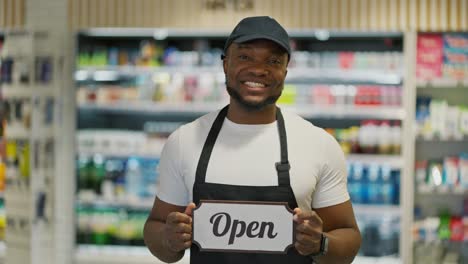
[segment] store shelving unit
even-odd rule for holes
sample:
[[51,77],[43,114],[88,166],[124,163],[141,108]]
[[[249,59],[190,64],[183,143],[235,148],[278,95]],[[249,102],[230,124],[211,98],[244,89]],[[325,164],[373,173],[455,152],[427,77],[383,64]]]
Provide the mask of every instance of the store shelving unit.
[[[0,242],[0,263],[3,263],[5,255],[5,246],[4,237]],[[4,33],[2,29],[0,27],[0,45],[3,45],[4,39]],[[0,120],[4,119],[3,118],[3,108],[4,107],[0,106]],[[4,145],[4,139],[3,135],[0,134],[0,145]],[[3,221],[5,221],[5,217],[4,206],[0,216],[4,219]],[[4,192],[2,192],[1,195],[0,200],[1,198],[2,203],[4,203]],[[1,96],[2,86],[1,81],[0,84],[0,96]],[[0,153],[0,158],[4,159],[3,153]],[[0,47],[0,54],[2,51],[2,47]],[[4,126],[0,123],[0,127]],[[2,99],[4,98],[0,97]]]
[[[154,264],[164,264],[152,256],[146,248],[125,247],[111,246],[113,247],[98,246],[79,246],[75,257],[76,263],[89,264],[125,264],[129,263]],[[371,257],[357,256],[353,263],[358,264],[391,264],[398,263],[399,261],[398,257],[391,256],[378,258]],[[178,264],[189,264],[190,262],[189,252],[186,252],[184,256],[180,261],[176,262]]]
[[[430,228],[438,228],[439,223],[442,228],[444,216],[449,222],[450,216],[463,216],[464,199],[468,198],[468,190],[461,185],[453,186],[449,182],[450,180],[438,183],[434,186],[421,185],[418,178],[418,171],[423,169],[415,167],[415,173],[414,200],[414,204],[417,213],[414,217],[415,229],[419,226],[420,222],[429,219],[438,223]],[[462,153],[468,153],[468,138],[466,134],[448,135],[438,132],[434,133],[423,131],[423,135],[416,133],[414,137],[414,161],[428,161],[427,175],[431,174],[430,167],[433,162],[442,164],[443,160],[448,157],[457,157]],[[446,77],[444,72],[441,77],[437,76],[430,79],[417,79],[414,86],[415,96],[420,96],[434,100],[445,100],[449,106],[468,106],[468,81],[465,70],[465,78]],[[465,263],[468,259],[463,243],[452,241],[451,236],[445,237],[439,232],[432,240],[427,237],[420,237],[416,244],[418,248],[425,247],[425,251],[416,248],[412,260],[423,262],[427,251],[440,252],[439,258],[443,258],[446,253],[450,253],[449,258],[458,259],[459,263]],[[449,48],[450,44],[444,41],[443,45],[435,48],[442,50],[445,57],[448,52],[460,54],[461,50]],[[443,33],[414,33],[415,38],[422,35],[429,36],[438,36],[442,38]],[[457,64],[445,59],[437,66],[442,68],[446,64]],[[414,44],[414,54],[420,52]],[[440,53],[436,51],[431,53],[437,57]],[[466,61],[459,64],[466,67]],[[440,168],[445,171],[445,164]],[[446,113],[430,113],[443,115]],[[432,232],[429,228],[426,232]],[[422,52],[428,53],[427,49]],[[465,45],[465,56],[467,47]],[[417,131],[416,126],[413,131]]]
[[[228,101],[223,101],[197,102],[153,102],[149,100],[98,102],[82,102],[78,104],[78,128],[113,128],[141,130],[145,121],[188,122],[204,114],[220,108]],[[375,69],[355,70],[351,69],[343,70],[330,67],[311,68],[299,66],[289,68],[286,84],[298,85],[328,84],[391,86],[404,86],[400,99],[404,100],[406,85],[405,74],[401,68],[389,71]],[[364,119],[385,120],[395,120],[402,123],[403,137],[407,134],[406,123],[408,115],[405,106],[355,106],[351,105],[341,106],[321,106],[306,104],[288,104],[280,106],[286,111],[293,111],[309,120],[316,120],[321,124],[333,126],[343,121],[347,124],[357,124]],[[169,66],[151,67],[129,66],[78,66],[74,79],[83,86],[104,83],[115,85],[123,81],[143,75],[185,73],[193,74],[208,73],[222,76],[221,64],[210,66]],[[106,43],[106,39],[118,37],[130,40],[149,38],[154,38],[174,44],[181,40],[188,42],[203,39],[212,39],[216,45],[222,47],[225,38],[229,32],[207,31],[199,32],[179,30],[127,29],[91,29],[80,32],[79,42],[87,38],[91,41]],[[126,247],[79,245],[76,256],[77,263],[108,263],[125,263],[126,258],[118,252],[127,252]],[[383,35],[397,46],[390,47],[391,51],[401,51],[403,35],[399,33],[365,32],[331,32],[329,37],[338,39],[330,45],[336,48],[348,38],[364,39],[375,44]],[[349,162],[367,165],[377,164],[386,165],[395,170],[403,170],[407,162],[403,153],[397,155],[351,154],[347,156]],[[356,205],[355,209],[357,213],[377,216],[388,215],[403,219],[406,216],[401,205]],[[315,39],[315,31],[300,30],[291,32],[291,36],[301,45],[304,50],[311,49],[318,52],[324,51],[322,43],[316,41],[308,44],[302,44]],[[156,261],[145,249],[131,247],[132,262],[147,263]],[[359,257],[354,263],[401,263],[401,257],[391,256],[387,258]],[[136,206],[130,202],[118,202],[100,201],[94,204],[80,200],[77,204],[101,205],[125,208]],[[400,255],[404,252],[406,246],[400,243]],[[406,176],[403,172],[400,177],[402,182]],[[189,263],[186,257],[180,263]],[[124,120],[130,120],[126,128]],[[384,51],[381,46],[375,51]],[[150,202],[145,206],[152,206]],[[129,47],[128,40],[125,45]]]
[[21,30],[12,30],[5,33],[5,44],[1,54],[3,62],[7,61],[9,65],[2,65],[2,102],[7,107],[5,115],[5,132],[7,169],[5,199],[8,228],[6,232],[6,243],[8,247],[5,258],[7,263],[53,263],[56,251],[56,228],[64,224],[56,216],[56,199],[64,198],[57,192],[59,181],[55,175],[62,175],[67,170],[59,160],[63,154],[61,137],[63,127],[62,104],[63,69],[64,57],[60,40],[52,32]]

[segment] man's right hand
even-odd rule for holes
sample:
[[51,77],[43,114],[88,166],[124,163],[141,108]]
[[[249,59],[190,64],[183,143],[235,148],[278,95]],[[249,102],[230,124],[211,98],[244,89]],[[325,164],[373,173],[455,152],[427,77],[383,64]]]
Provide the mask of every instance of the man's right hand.
[[177,252],[183,251],[191,246],[192,234],[192,211],[197,206],[193,203],[190,203],[186,208],[184,213],[176,212],[172,212],[168,215],[166,219],[165,236],[166,238],[165,243],[167,247],[170,251]]

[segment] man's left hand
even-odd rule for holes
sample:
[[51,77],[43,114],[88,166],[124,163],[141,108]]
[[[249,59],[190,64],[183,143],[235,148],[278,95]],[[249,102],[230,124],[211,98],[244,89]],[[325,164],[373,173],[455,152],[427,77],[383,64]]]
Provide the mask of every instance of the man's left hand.
[[295,232],[296,232],[296,240],[294,245],[296,249],[300,254],[305,256],[318,253],[320,250],[321,237],[323,232],[323,223],[321,219],[316,212],[312,211],[304,211],[298,208],[294,208],[294,215],[293,219],[297,224]]

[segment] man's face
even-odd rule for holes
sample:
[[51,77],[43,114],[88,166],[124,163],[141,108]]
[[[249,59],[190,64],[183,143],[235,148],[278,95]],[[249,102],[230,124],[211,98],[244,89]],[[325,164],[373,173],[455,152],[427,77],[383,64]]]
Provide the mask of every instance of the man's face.
[[267,106],[275,103],[280,96],[284,85],[284,81],[287,73],[288,55],[280,46],[273,42],[268,40],[254,40],[254,41],[238,44],[233,42],[229,48],[226,57],[223,62],[223,66],[226,77],[226,86],[231,98],[235,100],[248,111],[260,110]]

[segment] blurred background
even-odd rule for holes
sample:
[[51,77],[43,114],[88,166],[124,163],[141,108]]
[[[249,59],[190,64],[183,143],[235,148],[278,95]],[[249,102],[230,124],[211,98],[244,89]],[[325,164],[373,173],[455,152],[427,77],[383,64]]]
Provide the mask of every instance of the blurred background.
[[[160,152],[168,135],[180,126],[228,103],[220,57],[225,40],[233,28],[244,16],[269,15],[278,20],[290,33],[293,52],[283,94],[278,101],[283,109],[296,112],[317,126],[323,127],[338,140],[348,160],[348,187],[363,239],[362,247],[354,263],[468,263],[468,0],[112,0],[0,0],[0,235],[0,264],[39,264],[159,263],[144,246],[142,228],[155,196]],[[189,263],[188,252],[179,263]]]

